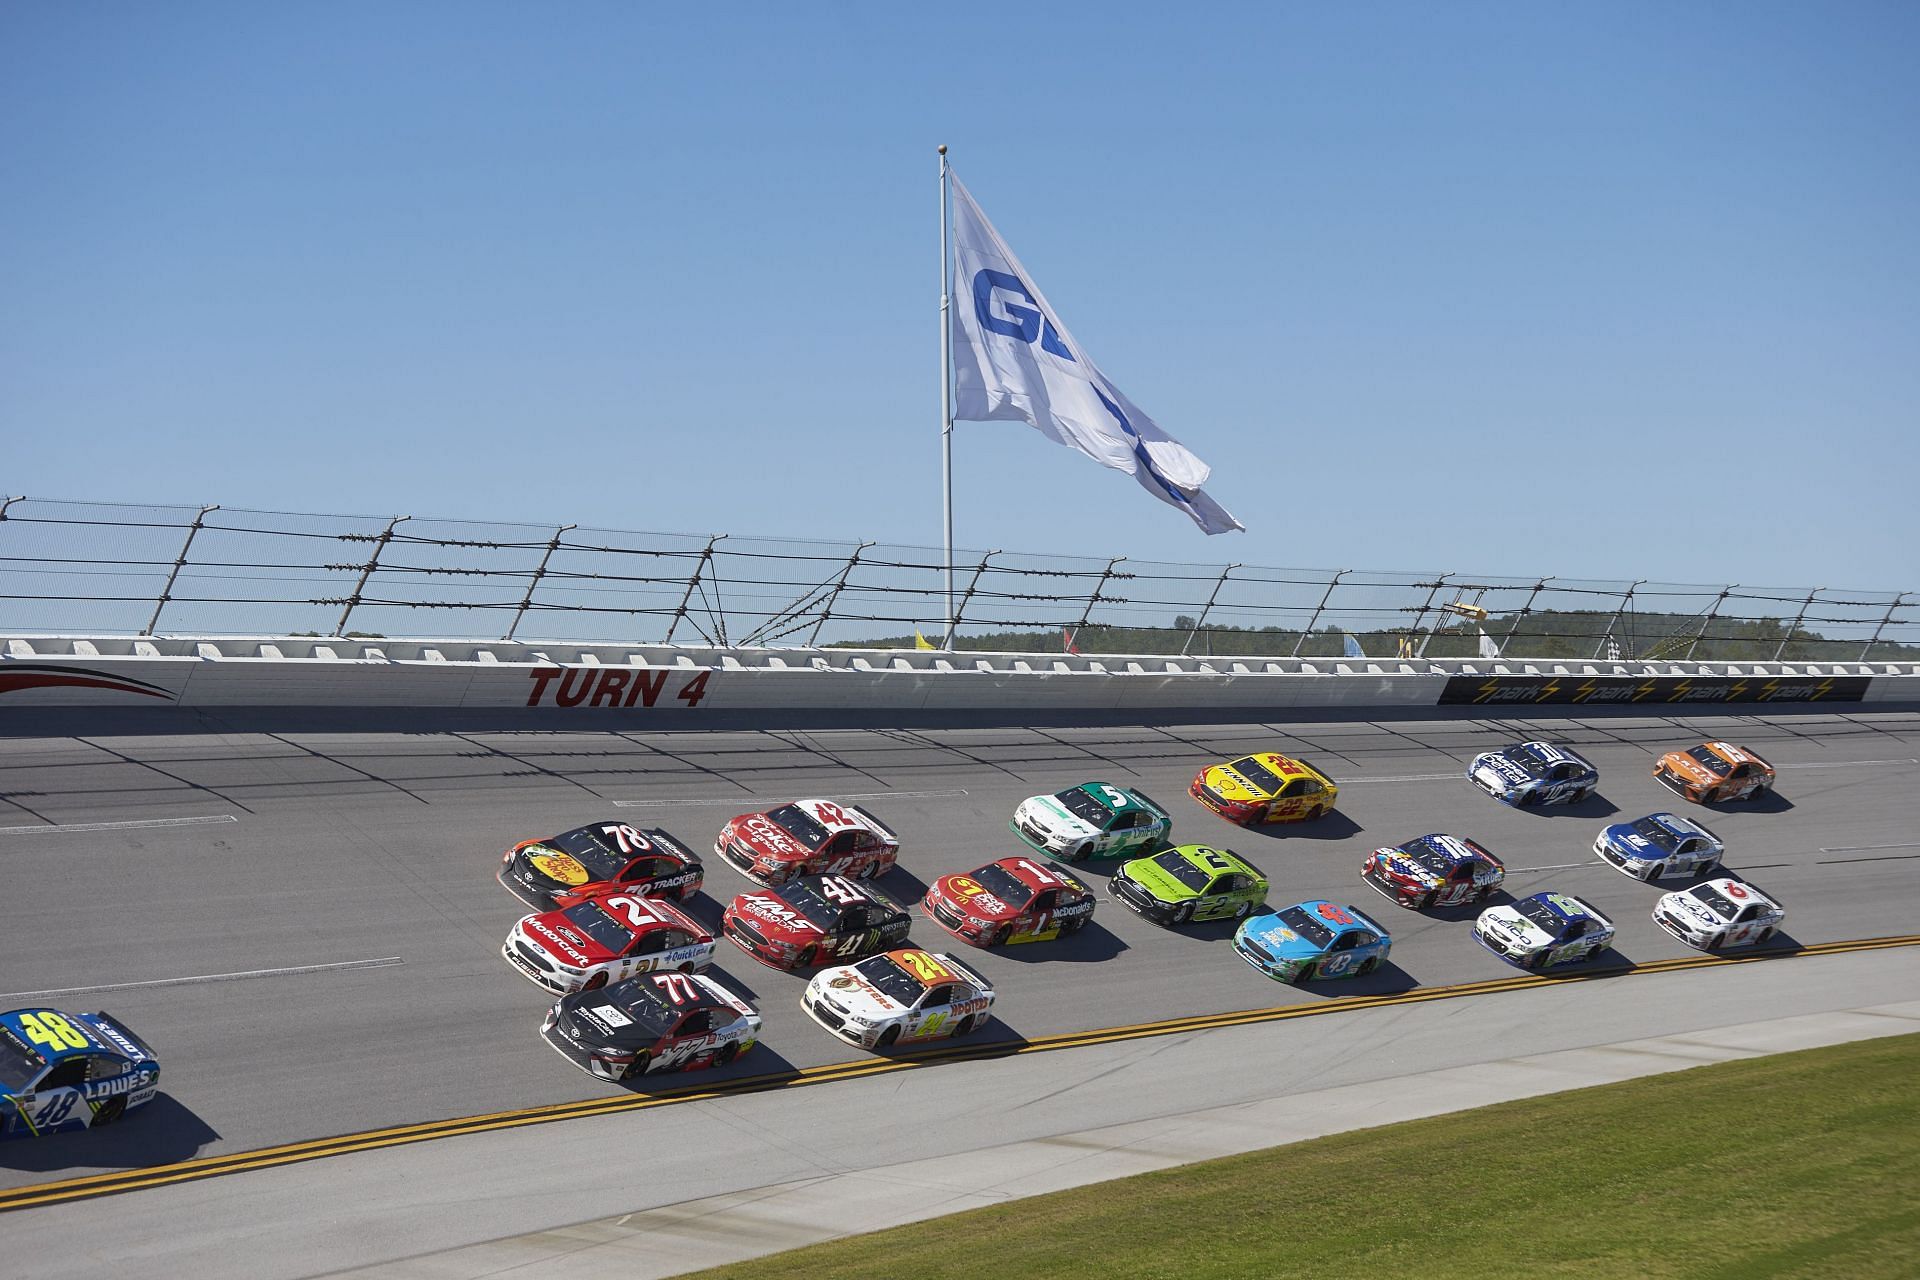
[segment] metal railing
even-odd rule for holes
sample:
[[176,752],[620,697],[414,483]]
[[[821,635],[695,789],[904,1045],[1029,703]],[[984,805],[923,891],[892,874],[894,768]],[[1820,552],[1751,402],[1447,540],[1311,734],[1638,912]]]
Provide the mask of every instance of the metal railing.
[[[880,544],[633,532],[581,526],[466,522],[407,515],[372,517],[0,498],[0,634],[347,635],[794,647],[853,644],[913,647],[918,632],[938,644],[946,612],[943,559],[938,549]],[[1864,661],[1920,658],[1920,592],[1499,577],[1475,573],[1296,569],[1089,559],[991,550],[956,553],[956,649],[1287,657],[1337,656],[1356,647],[1369,656]]]

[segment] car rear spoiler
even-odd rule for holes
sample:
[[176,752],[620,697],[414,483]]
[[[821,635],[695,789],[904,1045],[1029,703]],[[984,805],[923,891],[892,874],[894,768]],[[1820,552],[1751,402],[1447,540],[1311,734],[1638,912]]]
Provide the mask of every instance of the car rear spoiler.
[[970,966],[950,955],[941,957],[943,963],[948,969],[969,980],[977,987],[991,993],[994,989],[991,982]]
[[661,828],[644,829],[644,834],[650,839],[664,846],[687,861],[698,864],[702,861],[697,852]]
[[896,844],[900,843],[899,838],[893,830],[864,807],[855,805],[848,805],[844,807],[858,814],[888,840]]
[[91,1016],[106,1024],[136,1047],[148,1060],[156,1060],[157,1056],[146,1042],[129,1028],[124,1023],[103,1011],[95,1011]]
[[1339,783],[1315,761],[1299,756],[1292,757],[1296,762],[1309,768],[1320,775],[1328,784],[1337,787]]

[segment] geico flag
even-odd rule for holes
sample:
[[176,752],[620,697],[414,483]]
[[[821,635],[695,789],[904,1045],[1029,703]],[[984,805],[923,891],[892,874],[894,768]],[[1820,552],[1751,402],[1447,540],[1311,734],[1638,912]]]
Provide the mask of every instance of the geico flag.
[[1028,274],[957,178],[952,179],[954,214],[954,297],[951,310],[955,367],[955,419],[1025,421],[1057,443],[1071,447],[1110,468],[1132,474],[1149,493],[1182,510],[1208,535],[1245,528],[1201,490],[1211,468],[1171,437],[1115,387],[1081,349]]

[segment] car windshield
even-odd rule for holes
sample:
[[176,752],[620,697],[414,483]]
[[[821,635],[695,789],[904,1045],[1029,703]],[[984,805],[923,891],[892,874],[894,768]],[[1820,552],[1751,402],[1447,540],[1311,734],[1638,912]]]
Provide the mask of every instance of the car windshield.
[[1057,794],[1054,798],[1073,815],[1098,828],[1104,828],[1109,818],[1109,809],[1079,788],[1074,788]]
[[1739,910],[1732,901],[1710,883],[1696,886],[1687,892],[1706,905],[1723,919],[1731,918]]
[[1631,830],[1662,851],[1671,852],[1678,844],[1681,838],[1663,824],[1657,822],[1651,817],[1645,817],[1631,823]]
[[1277,791],[1282,784],[1281,779],[1258,760],[1251,756],[1232,762],[1230,767],[1260,790],[1269,793]]
[[1205,872],[1192,865],[1185,856],[1176,850],[1170,850],[1154,857],[1153,863],[1176,880],[1187,889],[1196,893],[1202,890],[1210,883],[1211,873]]
[[46,1061],[41,1055],[14,1035],[10,1029],[0,1027],[0,1087],[12,1091],[23,1089],[35,1079],[45,1067]]
[[613,918],[596,902],[588,901],[567,909],[562,913],[566,920],[605,949],[616,954],[624,950],[631,940],[631,933],[626,926]]
[[1451,870],[1455,861],[1453,855],[1432,837],[1422,837],[1399,847],[1400,852],[1428,871],[1443,875]]
[[1324,949],[1334,938],[1333,931],[1320,921],[1315,919],[1296,906],[1286,908],[1278,914],[1283,924],[1316,947]]
[[883,993],[901,1005],[910,1007],[918,1000],[925,989],[924,985],[912,976],[888,955],[879,955],[855,965],[855,971]]
[[1705,746],[1701,745],[1690,749],[1687,754],[1717,777],[1725,777],[1731,772],[1731,766],[1724,760]]
[[1035,891],[1002,867],[994,864],[976,870],[970,874],[987,892],[998,898],[1009,907],[1017,909],[1025,906],[1035,896]]
[[1567,927],[1567,920],[1545,903],[1535,898],[1529,898],[1514,904],[1515,909],[1526,919],[1554,938],[1559,938]]
[[[611,1006],[638,1025],[649,1037],[656,1038],[665,1035],[676,1026],[683,1011],[664,996],[649,976],[639,976],[606,988],[603,999],[591,1003],[586,1007]],[[605,1019],[614,1022],[618,1019]]]
[[826,829],[805,812],[795,805],[789,804],[770,811],[765,815],[809,849],[817,849],[825,842],[827,835]]
[[612,879],[627,865],[628,857],[617,854],[592,828],[582,828],[567,832],[542,843],[566,853],[586,868],[591,879],[598,880]]
[[793,882],[781,889],[778,895],[810,921],[830,932],[838,923],[845,906],[826,897],[812,885],[801,882]]

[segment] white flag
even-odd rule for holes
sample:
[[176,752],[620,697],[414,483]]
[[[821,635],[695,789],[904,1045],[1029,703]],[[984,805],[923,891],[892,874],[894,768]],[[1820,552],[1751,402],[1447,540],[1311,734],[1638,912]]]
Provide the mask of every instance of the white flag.
[[1500,647],[1487,633],[1483,628],[1479,628],[1479,657],[1487,659],[1495,659],[1501,656]]
[[1076,449],[1101,464],[1133,475],[1150,494],[1184,511],[1208,535],[1245,529],[1236,519],[1201,490],[1211,470],[1115,388],[1077,343],[957,177],[952,179],[955,233],[952,315],[956,397],[953,417],[959,420],[1017,420],[1029,423],[1055,442]]

